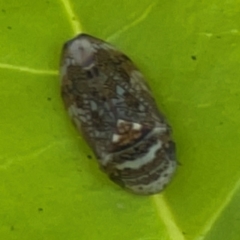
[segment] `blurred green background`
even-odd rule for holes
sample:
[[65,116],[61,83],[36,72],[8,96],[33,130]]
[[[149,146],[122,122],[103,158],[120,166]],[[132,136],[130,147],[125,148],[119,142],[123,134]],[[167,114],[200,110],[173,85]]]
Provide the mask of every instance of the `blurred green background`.
[[[33,240],[44,239],[59,240],[63,239],[104,240],[233,240],[239,239],[240,231],[240,151],[239,144],[240,130],[239,126],[240,112],[240,36],[239,32],[240,18],[240,1],[234,0],[230,1],[204,0],[173,1],[101,0],[76,1],[58,0],[37,1],[27,0],[20,1],[8,0],[0,3],[0,131],[1,135],[0,162],[0,239]],[[152,88],[160,108],[167,117],[172,127],[178,150],[177,154],[180,165],[174,179],[163,193],[152,197],[135,196],[124,191],[109,181],[99,169],[91,151],[72,125],[64,109],[60,95],[60,81],[58,75],[59,58],[63,43],[76,35],[80,30],[110,42],[130,56],[143,72]]]

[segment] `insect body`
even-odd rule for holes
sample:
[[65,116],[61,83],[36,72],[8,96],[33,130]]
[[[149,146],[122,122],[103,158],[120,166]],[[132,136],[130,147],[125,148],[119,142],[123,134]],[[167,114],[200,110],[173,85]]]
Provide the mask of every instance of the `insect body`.
[[142,74],[128,57],[116,49],[111,45],[101,40],[85,34],[81,34],[73,39],[65,43],[62,51],[61,68],[60,72],[62,84],[61,89],[63,101],[68,112],[74,123],[94,152],[103,171],[108,174],[111,180],[137,194],[153,194],[161,191],[170,180],[176,168],[175,153],[175,145],[170,136],[170,129],[163,116],[159,111],[153,98],[149,88]]

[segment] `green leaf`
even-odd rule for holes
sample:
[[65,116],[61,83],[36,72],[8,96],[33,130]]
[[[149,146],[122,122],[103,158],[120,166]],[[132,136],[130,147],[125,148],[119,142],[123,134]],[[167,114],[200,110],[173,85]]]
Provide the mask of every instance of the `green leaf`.
[[[0,124],[1,138],[0,161],[0,235],[3,240],[20,239],[28,240],[37,239],[132,240],[235,240],[239,238],[240,213],[239,209],[240,191],[240,149],[238,145],[240,136],[239,120],[240,116],[239,96],[240,92],[240,73],[239,62],[240,58],[238,1],[151,1],[124,0],[54,1],[22,1],[8,0],[1,4],[0,12],[1,26],[0,43],[0,89],[1,119]],[[99,169],[91,151],[72,125],[64,109],[60,96],[58,70],[60,54],[63,43],[82,31],[110,42],[115,45],[133,59],[148,79],[160,107],[167,117],[173,129],[178,151],[179,168],[172,182],[163,193],[150,197],[136,196],[126,192],[110,182]]]

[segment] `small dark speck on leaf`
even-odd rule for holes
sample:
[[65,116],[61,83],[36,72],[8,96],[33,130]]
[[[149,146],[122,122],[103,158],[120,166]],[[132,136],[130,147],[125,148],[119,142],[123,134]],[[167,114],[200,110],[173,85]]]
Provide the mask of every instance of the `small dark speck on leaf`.
[[10,30],[13,28],[10,26],[6,27]]
[[38,211],[41,212],[43,211],[43,208],[38,208]]
[[177,163],[177,165],[180,166],[182,166],[182,162],[181,164],[178,160]]
[[196,56],[194,55],[191,56],[192,60],[197,60]]
[[12,231],[16,230],[15,229],[13,225],[10,227],[11,232]]
[[47,100],[50,101],[53,99],[50,97],[48,97]]
[[223,125],[223,122],[221,122],[218,124]]
[[222,37],[218,35],[217,38],[220,39]]
[[92,159],[92,156],[91,155],[87,155],[87,157],[88,159]]
[[6,12],[5,9],[2,9],[2,12],[5,13]]

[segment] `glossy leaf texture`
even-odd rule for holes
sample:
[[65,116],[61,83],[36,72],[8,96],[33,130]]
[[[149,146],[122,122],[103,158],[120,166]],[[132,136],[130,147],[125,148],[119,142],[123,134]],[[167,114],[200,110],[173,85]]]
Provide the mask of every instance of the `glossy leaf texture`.
[[[235,0],[226,2],[212,1],[139,1],[135,0],[129,1],[106,0],[72,1],[63,0],[35,1],[26,0],[20,1],[9,0],[1,4],[0,13],[0,97],[1,111],[0,130],[1,134],[0,163],[0,189],[1,193],[0,206],[0,236],[4,239],[40,239],[143,240],[237,240],[239,235],[240,161],[240,150],[238,146],[240,135],[239,125],[240,67],[239,1]],[[173,129],[179,164],[178,170],[172,182],[162,194],[150,197],[136,196],[125,191],[111,183],[99,169],[91,151],[71,123],[64,109],[60,95],[60,82],[58,74],[60,53],[63,44],[81,31],[112,43],[133,59],[146,76],[161,109],[167,117]]]

